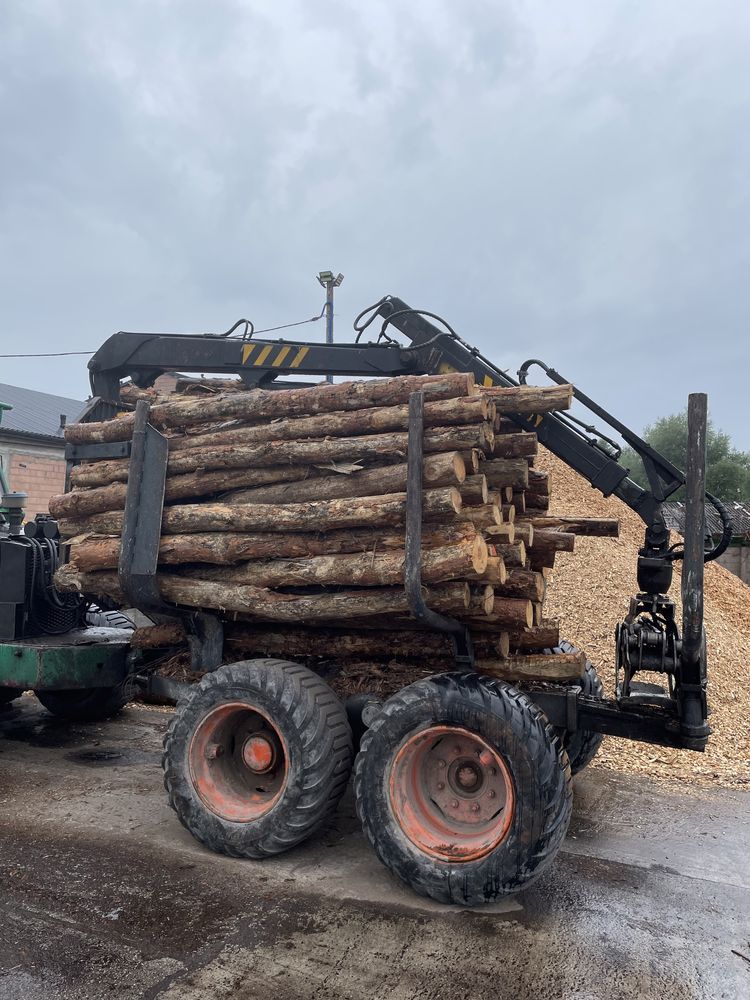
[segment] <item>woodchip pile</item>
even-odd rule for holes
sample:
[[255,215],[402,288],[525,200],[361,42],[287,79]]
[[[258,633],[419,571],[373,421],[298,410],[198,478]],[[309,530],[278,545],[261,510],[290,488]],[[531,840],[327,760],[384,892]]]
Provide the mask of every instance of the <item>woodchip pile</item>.
[[[570,386],[479,389],[471,375],[449,373],[271,391],[237,391],[225,384],[210,398],[183,393],[152,401],[149,420],[168,437],[169,452],[157,582],[163,601],[185,608],[213,609],[224,619],[226,641],[233,654],[327,658],[356,672],[356,662],[398,658],[428,665],[430,672],[451,667],[453,646],[445,635],[420,630],[412,617],[403,585],[409,395],[419,389],[424,395],[423,527],[422,590],[427,606],[470,626],[479,670],[500,677],[570,679],[580,676],[582,660],[577,654],[546,655],[540,651],[558,644],[558,623],[543,617],[547,578],[558,552],[573,552],[576,534],[616,533],[616,522],[579,516],[550,517],[549,474],[533,465],[538,446],[535,434],[520,431],[506,415],[565,409],[571,402]],[[130,459],[90,460],[72,469],[71,492],[52,499],[49,507],[69,545],[69,562],[57,573],[58,588],[123,601],[116,575]],[[74,443],[125,441],[132,436],[134,417],[128,412],[103,423],[68,425],[65,440]],[[137,643],[180,642],[180,627],[133,638]]]

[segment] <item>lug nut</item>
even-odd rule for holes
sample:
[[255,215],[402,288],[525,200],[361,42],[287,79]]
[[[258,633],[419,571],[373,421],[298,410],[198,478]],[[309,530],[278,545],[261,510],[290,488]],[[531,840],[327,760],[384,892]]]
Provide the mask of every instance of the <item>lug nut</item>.
[[442,769],[446,767],[446,761],[443,759],[438,759],[437,764],[438,767]]
[[440,790],[444,790],[445,786],[446,785],[442,782],[438,782],[437,785],[437,789]]
[[480,810],[480,806],[478,803],[474,803],[471,807],[471,811],[474,813],[478,813]]
[[481,764],[486,767],[490,765],[493,760],[493,756],[489,750],[485,749],[479,753],[479,759]]
[[458,808],[459,804],[458,800],[453,799],[455,800],[451,800],[451,808],[456,809]]
[[488,796],[491,800],[492,799],[496,797],[496,793],[494,790],[490,789],[488,792]]

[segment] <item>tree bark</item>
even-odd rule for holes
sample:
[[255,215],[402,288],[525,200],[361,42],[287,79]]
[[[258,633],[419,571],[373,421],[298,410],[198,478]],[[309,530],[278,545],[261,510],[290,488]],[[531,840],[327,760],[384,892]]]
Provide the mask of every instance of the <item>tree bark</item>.
[[[375,588],[346,590],[333,593],[299,594],[281,594],[248,585],[226,584],[159,573],[157,581],[162,598],[174,604],[205,609],[212,608],[222,612],[241,612],[261,621],[279,621],[296,623],[315,620],[336,621],[354,618],[409,613],[408,601],[403,588]],[[55,584],[61,592],[79,592],[120,601],[124,599],[115,572],[81,573],[70,563],[59,569],[55,575]],[[455,582],[424,589],[424,597],[428,606],[443,613],[464,614],[469,606],[469,589],[467,583]]]
[[[206,452],[197,448],[169,454],[168,462],[168,476],[203,470],[275,465],[282,458],[292,465],[327,463],[338,460],[358,460],[388,456],[406,455],[408,440],[407,432],[393,432],[379,435],[365,435],[354,438],[313,439],[305,441],[271,441],[254,445],[228,445],[214,448]],[[423,444],[427,454],[450,451],[464,451],[468,446],[491,450],[494,438],[489,423],[467,426],[434,428],[425,430]],[[115,481],[127,481],[129,459],[115,459],[77,467],[72,470],[70,482],[74,485],[103,485]]]
[[619,537],[619,521],[615,519],[593,518],[556,517],[532,515],[526,519],[528,523],[541,530],[552,530],[579,535],[597,537]]
[[512,544],[515,540],[515,523],[504,523],[499,525],[491,525],[482,529],[490,544],[505,543]]
[[538,603],[543,600],[546,587],[546,583],[542,574],[529,570],[514,567],[508,570],[505,582],[497,591],[498,595],[516,598],[524,598]]
[[488,500],[487,480],[484,474],[474,474],[467,477],[460,486],[460,490],[463,503],[469,505],[486,504]]
[[[231,492],[222,498],[224,502],[241,503],[277,503],[298,502],[349,497],[359,497],[406,491],[407,467],[406,462],[395,465],[383,466],[345,473],[337,473],[330,470],[324,475],[319,474],[314,478]],[[423,483],[424,487],[462,486],[466,479],[464,462],[456,451],[425,456],[423,463]]]
[[495,598],[494,587],[490,584],[471,584],[470,589],[469,616],[475,616],[488,615],[492,614]]
[[532,548],[535,538],[535,530],[531,521],[519,519],[514,522],[515,530],[515,540],[524,542],[527,548]]
[[[507,576],[507,572],[504,561],[500,556],[494,555],[488,555],[487,565],[484,569],[476,574],[481,581],[485,583],[491,584],[496,587],[501,587],[506,582]],[[473,576],[473,574],[468,575]]]
[[[404,584],[405,552],[397,550],[374,553],[335,554],[296,559],[276,559],[269,561],[248,561],[237,567],[214,567],[200,566],[183,571],[190,577],[227,583],[236,583],[268,588],[312,586],[386,586]],[[486,544],[479,535],[472,540],[448,547],[424,550],[422,554],[421,579],[423,583],[438,583],[465,578],[472,574],[480,575],[486,570],[488,558]]]
[[[377,407],[352,411],[325,413],[308,417],[293,417],[263,424],[216,430],[210,433],[172,437],[169,441],[170,452],[193,448],[211,448],[229,445],[249,445],[268,441],[291,440],[297,441],[312,438],[345,437],[409,430],[409,404],[390,407]],[[483,395],[429,402],[424,403],[424,427],[439,427],[476,424],[493,419],[494,404]]]
[[513,458],[518,457],[529,457],[535,455],[538,450],[538,443],[536,434],[525,432],[520,432],[502,435],[495,438],[492,453],[495,457]]
[[502,524],[503,520],[502,514],[496,505],[488,504],[462,507],[461,516],[475,524],[476,528],[483,528],[489,526],[494,526]]
[[531,601],[520,599],[502,597],[496,594],[493,607],[492,613],[486,616],[472,616],[470,628],[482,631],[492,631],[499,627],[503,629],[511,628],[515,629],[532,627],[533,623],[533,606]]
[[559,621],[547,620],[539,626],[513,631],[509,633],[510,648],[515,652],[521,651],[538,650],[558,647],[560,642],[559,629]]
[[186,643],[186,635],[183,625],[178,622],[164,624],[138,627],[131,633],[130,644],[132,648],[149,649],[179,645]]
[[523,541],[511,543],[492,544],[497,556],[502,558],[507,569],[518,568],[525,568],[527,556],[525,545]]
[[544,682],[557,682],[572,681],[580,678],[583,672],[585,659],[582,653],[569,653],[543,654],[514,655],[495,662],[489,661],[477,661],[477,668],[480,672],[500,678],[512,680],[520,679]]
[[510,487],[514,489],[523,489],[528,485],[529,464],[525,458],[492,458],[486,460],[481,467],[482,471],[486,477],[490,489],[497,490],[506,487]]
[[213,399],[181,399],[154,406],[150,413],[155,426],[174,427],[186,427],[216,419],[239,418],[256,421],[345,410],[359,410],[363,408],[406,403],[412,391],[422,391],[426,401],[476,395],[479,391],[472,374],[449,373],[441,375],[410,376],[326,385],[322,384],[309,388],[291,388],[280,391],[258,389],[218,396]]
[[539,570],[554,566],[556,552],[574,552],[575,534],[550,531],[536,531],[533,545],[529,551],[530,569]]
[[482,394],[490,396],[496,404],[498,413],[503,414],[517,413],[522,414],[534,414],[569,409],[573,399],[573,385],[551,385],[545,386],[493,387],[480,389]]

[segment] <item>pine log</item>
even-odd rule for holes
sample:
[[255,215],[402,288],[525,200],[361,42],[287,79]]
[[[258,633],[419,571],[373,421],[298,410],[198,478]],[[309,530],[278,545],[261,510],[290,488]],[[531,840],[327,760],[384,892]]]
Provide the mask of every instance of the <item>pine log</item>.
[[503,522],[514,523],[516,518],[516,509],[514,504],[503,504],[501,510]]
[[537,570],[554,566],[556,553],[560,551],[565,552],[574,552],[575,534],[550,531],[536,531],[534,537],[534,543],[529,552],[529,556],[532,569]]
[[488,503],[488,493],[486,477],[482,474],[474,474],[467,477],[460,486],[460,490],[463,503],[467,505],[484,504]]
[[541,530],[553,530],[585,536],[598,537],[619,537],[619,521],[615,519],[593,518],[584,518],[532,515],[527,518],[528,523]]
[[180,645],[186,643],[186,635],[183,625],[178,622],[138,627],[130,634],[130,647],[141,649],[150,649]]
[[[515,536],[516,534],[515,525],[512,523],[505,523],[498,525],[491,525],[482,529],[483,533],[491,544],[496,543],[502,544],[507,543],[512,543],[516,540]],[[465,507],[462,514],[462,516],[465,511]]]
[[[392,630],[343,631],[336,629],[285,629],[282,633],[243,624],[229,624],[225,631],[225,641],[232,647],[245,651],[284,658],[318,657],[329,660],[342,660],[348,663],[356,659],[375,659],[385,662],[395,659],[420,661],[438,659],[449,664],[454,659],[453,645],[449,636],[434,632],[403,629],[395,637]],[[475,644],[475,655],[487,658],[508,656],[509,640],[507,631],[494,635],[479,636]]]
[[[507,577],[507,570],[503,558],[496,555],[488,555],[486,567],[475,575],[483,582],[500,588],[506,581]],[[476,574],[466,574],[471,578]]]
[[461,511],[461,516],[474,524],[479,528],[485,528],[491,525],[503,524],[503,517],[499,509],[495,504],[485,503],[469,507],[463,507]]
[[[235,469],[170,476],[166,479],[165,502],[189,498],[194,499],[226,491],[233,502],[255,502],[272,503],[373,495],[369,492],[377,487],[376,493],[400,492],[406,488],[406,463],[345,473],[312,466],[286,466],[257,469]],[[50,499],[50,512],[56,517],[77,517],[113,510],[123,509],[127,487],[126,483],[113,483],[109,485],[76,490]],[[425,456],[423,464],[423,482],[426,487],[460,485],[465,479],[465,468],[459,452],[454,451]],[[81,473],[96,466],[80,466]],[[240,487],[253,487],[241,491]]]
[[[221,531],[243,532],[268,531],[283,533],[289,531],[326,531],[348,527],[393,527],[404,523],[406,507],[406,493],[397,493],[384,496],[313,501],[308,503],[278,505],[270,504],[226,504],[214,503],[175,505],[163,508],[162,533],[169,534]],[[423,491],[422,504],[423,518],[452,517],[461,511],[461,499],[457,488],[448,487]],[[61,534],[70,538],[71,525],[81,529],[78,533],[121,533],[124,514],[120,511],[94,515],[76,522],[60,521]]]
[[[160,565],[177,565],[189,563],[231,565],[252,559],[304,558],[339,553],[367,552],[371,559],[374,553],[404,549],[404,531],[386,533],[379,529],[356,529],[323,534],[285,533],[240,533],[216,532],[166,536],[161,538],[158,559]],[[82,538],[70,545],[70,562],[83,571],[116,568],[119,561],[120,538],[88,535],[80,529],[71,533]],[[471,542],[478,537],[476,529],[469,521],[453,524],[425,524],[423,530],[421,547],[425,550]],[[63,535],[71,522],[60,522]]]
[[263,421],[275,418],[354,410],[376,406],[387,406],[407,403],[412,391],[422,391],[426,401],[476,395],[479,391],[472,374],[458,373],[447,373],[442,375],[408,376],[328,385],[324,383],[310,388],[286,388],[282,390],[255,390],[218,396],[213,399],[180,399],[155,406],[151,409],[151,418],[156,426],[173,427],[185,427],[216,419],[239,418],[255,421]]
[[493,663],[485,661],[477,662],[477,667],[483,673],[508,680],[521,680],[557,683],[576,680],[582,676],[586,659],[582,653],[532,654],[514,655]]
[[[334,621],[354,618],[409,613],[409,608],[405,590],[399,587],[387,588],[347,589],[333,593],[282,594],[247,585],[227,584],[159,573],[157,583],[162,598],[175,604],[203,609],[212,608],[225,612],[241,612],[259,620],[298,623],[317,620]],[[61,592],[76,592],[123,601],[116,572],[81,573],[70,563],[59,569],[55,575],[55,584]],[[466,583],[454,582],[423,589],[425,601],[429,607],[442,613],[464,614],[469,607],[469,588]]]
[[522,514],[526,511],[527,497],[527,493],[524,489],[519,491],[513,491],[510,502],[514,507],[517,514]]
[[529,469],[527,460],[523,458],[489,458],[482,465],[482,471],[486,477],[489,488],[494,490],[509,487],[516,489],[524,489],[528,483],[528,477]]
[[500,543],[493,546],[497,555],[503,558],[505,566],[509,569],[518,567],[525,568],[527,556],[525,545],[523,541],[511,543]]
[[538,450],[538,443],[536,434],[525,432],[518,433],[502,435],[494,439],[494,446],[491,451],[494,456],[508,458],[534,456]]
[[502,587],[498,589],[498,595],[517,598],[525,598],[538,603],[543,600],[546,587],[546,583],[543,574],[517,567],[508,569],[506,580]]
[[496,594],[494,600],[492,613],[485,616],[471,616],[471,630],[491,631],[497,628],[508,629],[530,628],[533,624],[533,606],[531,601],[520,599],[502,597]]
[[[409,435],[403,431],[384,434],[345,438],[317,439],[284,442],[270,441],[254,445],[229,445],[213,448],[206,452],[196,448],[170,454],[167,467],[169,475],[205,470],[273,465],[283,458],[291,465],[317,464],[345,460],[406,455]],[[425,454],[461,450],[468,447],[493,448],[493,433],[488,423],[456,427],[444,427],[425,430],[423,443]],[[75,467],[71,473],[71,484],[76,485],[104,485],[113,481],[126,481],[129,459],[115,459]]]
[[532,522],[527,520],[519,519],[514,522],[515,526],[515,536],[516,540],[524,542],[527,548],[532,548],[535,537],[535,530]]
[[[210,433],[169,438],[169,451],[180,451],[191,448],[211,448],[229,445],[248,445],[268,441],[291,440],[326,437],[348,437],[356,435],[408,430],[409,424],[409,403],[403,405],[324,414],[307,417],[293,417],[263,424],[216,430]],[[494,406],[487,398],[480,396],[464,397],[424,403],[424,427],[440,427],[475,424],[492,419]]]
[[[407,467],[406,462],[344,473],[328,470],[326,475],[319,474],[311,479],[229,492],[222,498],[224,502],[241,503],[285,503],[349,497],[359,497],[406,491]],[[454,451],[425,456],[423,463],[423,486],[428,487],[463,485],[466,480],[464,463],[459,453]]]
[[[197,566],[184,572],[192,578],[250,585],[269,588],[318,585],[327,586],[388,586],[404,583],[405,554],[403,550],[375,553],[336,554],[296,559],[251,560],[233,568]],[[478,534],[474,539],[454,546],[423,550],[421,562],[421,579],[423,583],[437,583],[464,578],[469,575],[482,575],[487,568],[488,558],[486,543]]]
[[543,606],[541,602],[533,602],[532,604],[533,626],[541,626],[543,619]]
[[573,385],[563,385],[537,386],[524,385],[515,387],[499,387],[481,388],[482,394],[489,396],[495,401],[498,413],[507,414],[513,413],[526,414],[534,414],[569,409],[573,399]]
[[515,651],[539,650],[558,647],[560,643],[559,628],[559,622],[554,620],[546,620],[539,626],[513,631],[509,633],[510,648]]
[[471,584],[470,589],[469,616],[486,616],[492,614],[495,600],[495,592],[492,584]]
[[484,452],[477,448],[467,449],[460,452],[465,464],[466,471],[469,475],[479,473],[481,465],[484,459]]
[[550,478],[549,473],[531,468],[529,471],[529,478],[528,487],[530,492],[542,495],[550,495]]
[[525,496],[525,511],[533,515],[539,513],[544,513],[549,510],[550,502],[550,497],[544,495],[531,493],[527,492]]

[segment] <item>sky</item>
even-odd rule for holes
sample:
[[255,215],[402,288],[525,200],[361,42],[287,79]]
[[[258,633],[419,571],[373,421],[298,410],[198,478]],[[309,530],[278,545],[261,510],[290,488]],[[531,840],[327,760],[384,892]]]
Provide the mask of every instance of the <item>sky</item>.
[[[439,314],[503,368],[515,370],[526,357],[541,357],[634,429],[683,408],[689,391],[707,391],[714,422],[750,451],[750,336],[750,4],[743,0],[572,0],[555,5],[541,0],[382,0],[367,4],[330,0],[323,6],[300,0],[128,0],[6,0],[0,7],[0,353],[94,350],[117,329],[162,332],[219,332],[246,315],[260,328],[303,319],[321,311],[323,293],[314,276],[325,268],[346,275],[336,294],[335,339],[349,340],[355,314],[387,293]],[[0,360],[0,381],[84,399],[88,391],[86,356]],[[315,341],[325,336],[320,322],[294,332]]]

